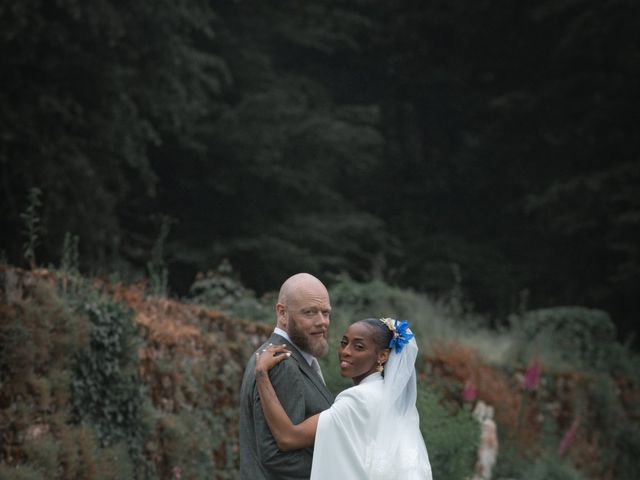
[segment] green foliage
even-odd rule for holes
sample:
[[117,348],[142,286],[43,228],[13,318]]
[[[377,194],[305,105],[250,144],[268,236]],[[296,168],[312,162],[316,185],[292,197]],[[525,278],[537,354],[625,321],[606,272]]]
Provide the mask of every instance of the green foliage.
[[[145,478],[141,475],[136,476],[136,465],[133,461],[139,461],[139,459],[132,458],[129,448],[126,442],[121,442],[106,448],[95,448],[93,452],[95,457],[84,459],[90,461],[95,461],[95,475],[101,480],[117,480],[124,479]],[[147,478],[154,478],[154,475],[147,475]]]
[[546,453],[542,455],[531,458],[526,458],[519,455],[512,449],[507,447],[500,452],[494,475],[497,479],[506,478],[517,480],[586,480],[587,478],[576,469],[570,462],[550,453]]
[[35,250],[37,245],[41,238],[42,228],[42,222],[40,210],[42,203],[40,197],[42,192],[37,187],[33,187],[29,192],[27,205],[24,212],[19,215],[24,223],[23,228],[23,233],[25,240],[23,247],[23,256],[29,263],[32,269],[36,266]]
[[188,301],[202,305],[206,305],[238,318],[269,322],[273,321],[275,300],[272,296],[268,295],[261,299],[256,298],[254,292],[244,287],[227,258],[223,260],[215,270],[210,270],[205,274],[199,273],[189,290]]
[[132,317],[132,311],[124,305],[113,301],[104,295],[87,288],[74,301],[80,315],[86,315],[90,326],[90,338],[88,347],[75,356],[72,384],[72,399],[76,421],[88,423],[96,429],[101,447],[108,447],[123,442],[127,445],[133,462],[137,467],[137,478],[142,478],[146,475],[143,454],[143,446],[149,427],[145,422],[144,410],[146,401],[138,373],[137,349],[140,341]]
[[631,480],[637,477],[637,460],[640,454],[640,428],[630,419],[637,418],[638,408],[637,404],[623,405],[621,396],[630,394],[626,392],[620,393],[620,387],[612,377],[599,373],[586,388],[586,397],[589,403],[591,414],[588,420],[590,429],[597,431],[602,442],[601,461],[602,465],[614,465],[615,479],[626,480]]
[[48,480],[47,474],[42,472],[35,468],[28,466],[18,466],[14,467],[2,464],[0,464],[0,480]]
[[159,420],[158,441],[162,444],[166,457],[167,474],[178,469],[185,478],[206,479],[217,473],[211,454],[219,445],[222,441],[224,436],[224,430],[211,412],[201,410],[193,412],[184,410],[177,414],[164,414]]
[[[50,260],[57,256],[64,231],[78,232],[88,246],[86,259],[103,267],[121,252],[136,259],[139,267],[144,267],[146,242],[154,235],[147,230],[141,202],[153,200],[158,175],[150,163],[151,148],[184,149],[194,155],[203,118],[214,113],[223,89],[232,80],[226,62],[216,53],[217,39],[213,29],[216,12],[212,4],[196,0],[177,3],[169,1],[142,1],[128,6],[112,0],[87,3],[60,1],[53,7],[45,3],[9,0],[0,11],[0,46],[4,88],[0,96],[0,123],[6,127],[0,140],[0,156],[3,193],[0,202],[3,231],[13,231],[17,225],[15,199],[35,184],[47,193],[46,224],[48,238],[43,241],[42,250]],[[15,259],[16,238],[2,239]]]
[[[557,307],[527,312],[512,319],[514,341],[510,357],[515,362],[523,364],[534,355],[539,355],[545,371],[579,372],[581,382],[574,384],[574,414],[581,418],[580,436],[596,431],[599,439],[598,460],[602,473],[610,465],[615,465],[615,478],[634,478],[634,469],[630,467],[639,451],[638,436],[630,432],[637,430],[634,420],[638,413],[634,403],[627,400],[638,387],[638,355],[616,342],[614,326],[606,312],[579,307]],[[567,462],[559,462],[549,452],[555,449],[560,440],[556,439],[553,443],[548,442],[544,455],[534,459],[519,459],[523,463],[503,475],[515,475],[515,471],[524,471],[533,478],[582,478]],[[505,452],[505,462],[509,463],[509,452]],[[517,476],[524,479],[529,476]]]
[[[630,121],[629,99],[638,95],[638,42],[633,21],[640,7],[630,0],[605,3],[543,2],[496,11],[490,2],[340,1],[227,2],[140,0],[132,6],[111,0],[90,3],[65,0],[55,3],[8,0],[0,13],[0,47],[4,87],[0,93],[0,184],[0,231],[8,232],[0,246],[14,263],[21,255],[19,199],[35,184],[48,195],[41,222],[48,232],[38,249],[39,258],[56,257],[65,231],[81,235],[87,264],[107,272],[117,260],[136,273],[144,270],[155,232],[146,220],[147,211],[165,211],[181,221],[171,244],[179,269],[172,268],[172,280],[185,290],[196,272],[228,256],[251,288],[261,293],[274,287],[286,274],[304,270],[319,273],[346,271],[355,278],[369,280],[379,274],[400,285],[442,294],[452,289],[451,264],[460,265],[462,291],[482,310],[494,312],[497,322],[516,309],[519,293],[529,288],[534,306],[584,303],[605,308],[632,330],[637,310],[634,287],[638,284],[638,155],[637,122]],[[159,290],[166,288],[165,272],[159,264],[152,266]]]
[[237,428],[238,408],[236,404],[220,407],[220,400],[227,394],[226,390],[233,390],[241,375],[241,369],[232,362],[227,362],[220,371],[206,366],[205,362],[217,361],[213,358],[191,358],[190,361],[179,361],[173,362],[164,377],[165,386],[173,391],[172,395],[168,396],[154,415],[155,432],[149,446],[151,455],[155,456],[162,455],[162,460],[157,467],[159,478],[172,478],[177,470],[183,477],[203,480],[213,478],[222,479],[233,478],[237,471],[237,454],[230,451],[234,444],[234,439],[229,436]]
[[[625,0],[604,3],[543,1],[497,10],[490,2],[343,1],[275,2],[137,1],[133,6],[110,0],[96,2],[6,0],[0,16],[3,87],[0,97],[0,168],[2,249],[14,263],[21,255],[19,199],[35,184],[48,195],[41,222],[48,232],[37,253],[41,259],[56,256],[65,231],[81,235],[87,264],[107,272],[117,259],[137,273],[144,270],[155,232],[145,219],[147,211],[165,211],[181,221],[172,245],[178,265],[171,277],[185,290],[196,272],[229,256],[249,286],[260,293],[274,287],[284,274],[305,270],[319,273],[344,271],[364,281],[380,274],[397,284],[440,293],[452,289],[451,264],[460,265],[462,291],[482,310],[494,312],[497,322],[516,309],[519,293],[529,288],[534,306],[583,303],[604,308],[631,330],[637,314],[636,291],[640,270],[638,261],[639,145],[629,99],[638,96],[637,2]],[[164,270],[157,268],[158,289],[165,288]]]
[[511,316],[512,327],[517,339],[512,352],[514,360],[525,364],[536,354],[540,354],[548,366],[553,365],[558,368],[571,366],[591,370],[607,370],[611,348],[615,342],[615,326],[606,312],[582,307],[556,307],[552,308],[529,311],[519,316]]
[[[640,49],[629,15],[637,15],[639,4],[625,0],[604,5],[581,2],[578,9],[572,1],[536,2],[497,14],[492,2],[382,2],[379,18],[393,18],[375,47],[385,51],[387,64],[393,66],[387,99],[388,157],[382,178],[390,186],[402,185],[402,207],[389,196],[379,210],[407,250],[400,274],[403,283],[415,286],[430,282],[433,271],[422,266],[446,257],[453,250],[467,277],[464,283],[475,303],[493,309],[512,311],[518,292],[529,287],[536,305],[586,303],[607,307],[617,320],[624,315],[632,331],[635,319],[634,285],[638,285],[638,189],[637,122],[628,122],[624,99],[638,94],[636,58]],[[543,201],[535,216],[527,208],[529,195]],[[611,65],[605,52],[620,52]],[[579,167],[569,152],[580,157]],[[533,118],[542,128],[531,128]],[[537,78],[541,70],[550,74]],[[415,45],[429,46],[416,51]]]
[[[60,295],[53,282],[33,276],[12,276],[9,270],[2,272],[2,313],[0,324],[0,381],[2,385],[2,402],[8,406],[0,411],[0,434],[5,439],[0,465],[0,478],[14,478],[63,480],[69,478],[132,478],[132,475],[96,477],[92,472],[102,471],[101,466],[96,466],[100,453],[93,438],[95,434],[91,426],[76,426],[71,411],[74,362],[89,345],[90,339],[88,322]],[[121,465],[128,462],[122,459]],[[17,291],[9,294],[12,289]]]
[[[145,298],[141,326],[149,330],[149,342],[141,344],[130,309],[114,301],[105,290],[78,275],[35,274],[0,269],[0,380],[2,384],[0,400],[11,405],[0,410],[0,434],[5,441],[0,469],[0,478],[52,478],[154,479],[175,477],[175,466],[184,478],[237,478],[237,392],[245,360],[267,332],[263,325],[238,322],[190,305],[183,310],[174,304],[164,312],[165,300]],[[566,426],[557,420],[558,410],[581,417],[578,435],[598,435],[597,465],[614,465],[615,478],[634,479],[640,447],[636,402],[638,357],[616,342],[607,316],[598,311],[565,307],[525,313],[514,321],[514,357],[525,361],[531,353],[525,340],[540,341],[544,369],[549,355],[561,349],[563,365],[579,383],[565,380],[556,386],[546,371],[533,408],[544,414],[541,440],[523,457],[506,437],[501,439],[495,478],[529,479],[534,478],[582,479],[567,458],[561,459],[554,454]],[[330,338],[332,353],[322,360],[326,384],[336,393],[352,385],[350,380],[340,377],[337,362],[337,339],[348,321],[366,316],[396,315],[411,320],[434,346],[446,339],[469,339],[468,324],[481,330],[470,311],[461,313],[458,303],[449,304],[377,281],[360,283],[345,276],[336,278],[331,294],[335,315]],[[418,408],[435,478],[462,479],[471,475],[479,439],[479,426],[468,410],[445,400],[454,390],[419,381]],[[234,312],[248,298],[258,301],[246,291],[228,263],[223,263],[208,282],[196,283],[192,301],[217,303]],[[154,329],[146,322],[163,312]],[[573,341],[564,343],[561,335],[573,335]],[[424,370],[423,357],[419,357],[417,369]],[[503,415],[512,398],[504,398]],[[261,302],[271,310],[273,300]],[[73,261],[63,262],[72,271]],[[502,409],[495,401],[496,414]]]
[[521,478],[524,480],[534,479],[532,480],[585,480],[586,477],[577,470],[570,462],[552,456],[549,458],[541,458],[532,463],[529,469],[525,469]]
[[24,450],[25,454],[30,465],[42,473],[55,478],[59,476],[62,470],[59,463],[60,445],[54,437],[50,434],[46,434],[36,440],[29,440],[25,441]]
[[625,378],[636,388],[640,386],[640,355],[629,347],[629,345],[623,345],[619,343],[612,343],[608,349],[607,354],[607,359],[606,364],[611,375],[615,378]]
[[72,235],[66,231],[63,243],[63,251],[60,269],[64,274],[71,276],[78,275],[79,273],[79,237],[76,235]]
[[[486,329],[484,319],[468,309],[461,294],[455,290],[446,297],[438,299],[426,294],[391,285],[380,279],[363,282],[356,281],[347,275],[343,274],[333,278],[329,289],[333,308],[331,333],[339,337],[353,321],[368,317],[380,318],[387,317],[407,320],[416,333],[419,346],[427,352],[445,340],[456,341],[468,340],[477,343],[480,350],[484,348],[480,343]],[[496,351],[496,339],[493,333],[491,350]]]
[[454,480],[463,480],[470,477],[474,471],[480,437],[480,430],[478,422],[474,419],[469,410],[450,405],[445,402],[434,387],[419,381],[417,406],[420,416],[420,425],[427,448],[434,478],[440,478]]
[[[189,212],[185,217],[195,236],[187,242],[208,246],[202,255],[226,256],[250,280],[249,285],[259,291],[266,291],[282,280],[281,266],[286,265],[287,272],[306,271],[314,272],[348,270],[360,275],[366,275],[375,268],[376,258],[387,238],[382,221],[361,208],[360,202],[347,199],[346,193],[357,185],[366,188],[365,178],[379,163],[383,142],[377,123],[380,109],[368,104],[336,104],[326,86],[316,79],[276,70],[269,60],[258,65],[250,64],[259,55],[269,56],[268,43],[252,34],[235,39],[232,32],[229,41],[234,48],[230,55],[237,55],[237,44],[251,55],[238,66],[241,83],[247,86],[239,102],[226,109],[213,125],[211,150],[213,156],[223,162],[229,172],[223,184],[211,181],[211,185],[193,185],[215,212],[216,223],[224,225],[224,236],[227,240],[212,247],[204,231],[195,227],[204,220],[201,212]],[[275,10],[265,12],[266,18],[243,17],[242,22],[286,21],[279,5]],[[259,199],[259,202],[238,202],[237,197]],[[245,76],[246,68],[260,69]]]
[[81,289],[86,288],[84,281],[80,276],[79,255],[79,237],[70,234],[68,231],[64,236],[62,258],[60,264],[60,271],[61,277],[60,282],[62,289],[62,294],[68,301],[73,302],[77,297]]
[[[7,297],[7,301],[15,310],[6,312],[0,324],[0,371],[4,391],[8,394],[26,391],[28,382],[45,377],[48,381],[63,380],[60,384],[52,383],[47,387],[41,387],[51,393],[51,400],[64,400],[68,386],[64,382],[64,372],[69,366],[70,359],[86,345],[87,337],[87,328],[73,313],[56,294],[55,289],[43,282],[34,282],[26,291],[22,290],[14,301]],[[27,301],[21,297],[26,294]]]
[[612,455],[614,458],[614,475],[617,480],[632,480],[638,477],[638,460],[640,457],[640,429],[635,425],[624,421],[619,427],[616,433],[615,443],[613,449]]
[[335,278],[330,291],[332,303],[340,313],[338,319],[340,326],[344,328],[354,321],[361,318],[373,316],[379,318],[390,316],[394,318],[405,318],[419,309],[419,295],[412,295],[411,291],[391,286],[381,280],[375,280],[368,282],[362,282],[354,281],[349,275],[343,274]]
[[164,256],[164,249],[170,229],[170,220],[167,216],[163,216],[162,218],[160,231],[151,251],[151,257],[147,264],[147,271],[150,283],[150,290],[152,295],[157,296],[166,296],[168,291],[168,270]]
[[624,413],[617,390],[617,387],[614,380],[609,376],[600,374],[595,377],[586,388],[586,395],[593,412],[593,416],[591,420],[594,428],[601,432],[604,437],[611,441],[621,426],[624,417]]

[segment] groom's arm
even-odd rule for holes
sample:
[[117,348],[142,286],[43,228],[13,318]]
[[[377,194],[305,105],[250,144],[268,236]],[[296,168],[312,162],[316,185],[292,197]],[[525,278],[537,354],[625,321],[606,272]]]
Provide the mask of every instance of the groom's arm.
[[[256,432],[257,449],[260,462],[271,473],[281,478],[309,478],[312,458],[309,449],[286,452],[279,450],[275,440],[270,431],[265,419],[257,390],[254,386],[253,403]],[[305,378],[298,366],[296,361],[291,358],[275,367],[269,372],[270,380],[283,408],[291,420],[295,424],[302,422],[305,418],[306,406],[304,391]]]

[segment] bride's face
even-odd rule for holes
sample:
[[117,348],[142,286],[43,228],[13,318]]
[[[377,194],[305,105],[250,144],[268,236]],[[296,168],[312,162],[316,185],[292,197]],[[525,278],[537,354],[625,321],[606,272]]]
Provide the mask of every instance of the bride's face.
[[349,377],[353,379],[354,384],[358,384],[364,378],[377,370],[378,362],[380,359],[380,354],[375,343],[371,329],[366,324],[360,323],[353,323],[347,330],[342,338],[338,352],[340,364],[340,372],[343,377]]

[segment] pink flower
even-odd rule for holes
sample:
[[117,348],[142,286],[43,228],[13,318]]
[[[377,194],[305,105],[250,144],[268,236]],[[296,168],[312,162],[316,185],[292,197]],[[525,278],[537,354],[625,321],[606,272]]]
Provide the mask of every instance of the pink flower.
[[467,380],[465,383],[462,394],[463,402],[472,402],[476,399],[477,395],[477,390],[475,385],[473,381]]
[[561,457],[567,452],[569,447],[573,441],[575,437],[580,421],[578,416],[573,422],[571,426],[564,436],[559,446],[558,452]]
[[174,476],[174,479],[179,480],[181,479],[181,470],[179,466],[175,466],[174,468],[173,466],[172,472]]
[[541,368],[539,360],[537,356],[534,356],[530,361],[526,371],[523,387],[524,391],[533,391],[537,390],[540,381],[541,373]]

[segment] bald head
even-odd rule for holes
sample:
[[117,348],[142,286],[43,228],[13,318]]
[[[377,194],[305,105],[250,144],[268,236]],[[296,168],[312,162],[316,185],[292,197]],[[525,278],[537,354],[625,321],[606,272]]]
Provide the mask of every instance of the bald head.
[[331,308],[328,291],[322,282],[312,275],[305,273],[298,273],[287,279],[283,284],[280,290],[277,303],[275,308],[276,312],[277,326],[287,332],[291,341],[304,351],[318,357],[325,355],[328,349],[327,335],[330,322]]
[[323,283],[315,277],[307,273],[298,273],[286,279],[280,290],[276,307],[276,325],[287,333],[292,342],[297,345],[300,349],[317,357],[321,357],[326,354],[329,347],[327,340],[327,334],[329,327],[331,311],[331,304],[329,300],[329,293]]
[[278,303],[286,306],[297,300],[302,293],[317,293],[326,295],[328,298],[328,293],[323,283],[318,279],[312,275],[307,273],[298,273],[288,278],[281,287],[278,297]]

